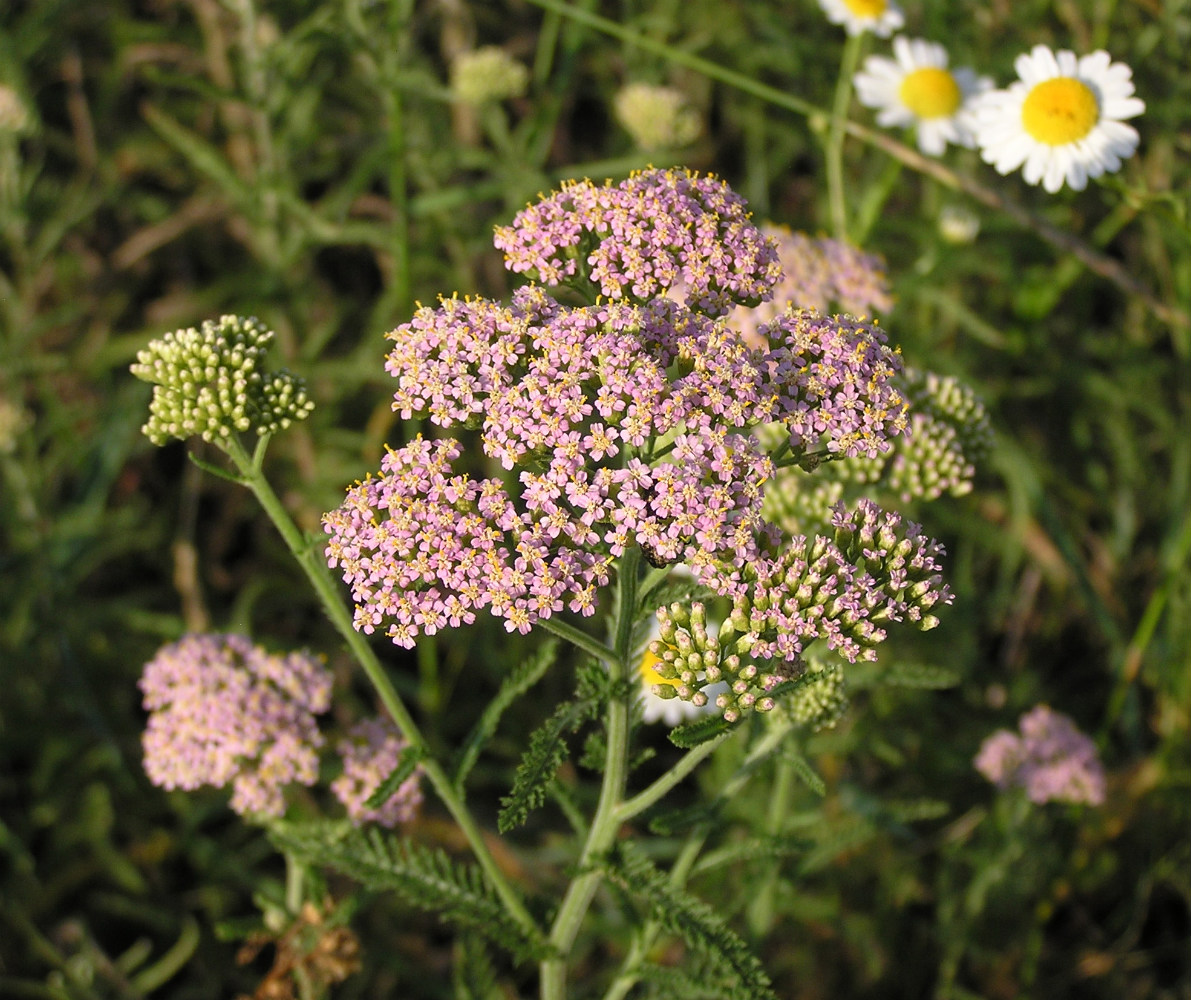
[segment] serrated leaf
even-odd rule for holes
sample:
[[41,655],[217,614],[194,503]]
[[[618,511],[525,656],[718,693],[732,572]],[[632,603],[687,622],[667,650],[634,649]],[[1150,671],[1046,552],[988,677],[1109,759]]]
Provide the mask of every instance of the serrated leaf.
[[569,754],[564,734],[577,728],[587,716],[589,711],[588,703],[571,701],[560,705],[553,715],[532,734],[529,746],[518,767],[510,794],[501,799],[502,808],[498,816],[498,828],[502,834],[523,824],[531,811],[541,806],[546,799],[550,785],[559,767]]
[[727,732],[734,727],[735,723],[729,723],[721,716],[705,716],[687,724],[677,727],[670,731],[669,736],[670,741],[676,746],[683,749],[689,749],[714,739]]
[[453,782],[456,788],[461,790],[482,749],[496,731],[500,718],[516,699],[524,694],[541,679],[554,661],[558,647],[558,641],[551,638],[532,656],[521,663],[505,678],[493,699],[488,705],[465,741],[459,756]]
[[400,787],[413,773],[425,755],[424,749],[409,745],[402,752],[398,760],[396,768],[387,776],[367,799],[365,805],[371,809],[379,809],[398,791]]
[[684,969],[645,963],[632,970],[639,980],[655,988],[655,996],[664,997],[668,1000],[736,1000],[737,994],[732,983],[716,983],[712,976],[698,970],[688,972]]
[[466,935],[460,940],[456,947],[453,981],[455,1000],[495,1000],[501,996],[498,987],[496,974],[488,954],[481,939],[473,935]]
[[960,672],[949,668],[926,664],[894,662],[883,674],[878,676],[878,682],[890,685],[923,689],[945,689],[955,687],[961,683],[962,677]]
[[695,866],[694,871],[701,873],[736,862],[774,861],[798,854],[804,854],[815,846],[815,841],[782,833],[778,835],[753,838],[727,845],[705,855]]
[[720,813],[723,803],[719,799],[711,802],[685,807],[665,810],[650,818],[648,824],[650,831],[660,836],[672,836],[679,832],[690,829],[704,822],[712,820]]
[[681,938],[688,947],[706,961],[711,971],[731,987],[733,997],[739,1000],[776,1000],[770,982],[759,961],[744,942],[704,902],[672,885],[668,877],[643,856],[626,845],[621,845],[609,860],[604,872],[610,883],[645,909],[663,928]]
[[354,829],[342,822],[320,822],[299,825],[278,824],[268,831],[270,838],[280,849],[316,864],[325,865],[353,878],[371,890],[391,890],[409,904],[437,914],[443,920],[478,931],[522,961],[539,960],[549,952],[541,938],[511,918],[476,866],[453,860],[443,850],[430,849],[411,840],[373,828]]
[[810,762],[802,753],[792,747],[784,747],[781,752],[782,759],[788,763],[799,778],[810,790],[820,797],[825,797],[827,790],[826,784]]
[[938,819],[949,814],[951,810],[950,804],[944,801],[925,798],[920,799],[902,800],[884,803],[884,811],[894,822],[907,823]]

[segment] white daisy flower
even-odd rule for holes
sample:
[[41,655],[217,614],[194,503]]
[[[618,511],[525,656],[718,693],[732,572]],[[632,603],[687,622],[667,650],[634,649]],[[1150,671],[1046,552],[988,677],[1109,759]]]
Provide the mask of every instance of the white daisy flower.
[[966,68],[948,69],[948,54],[941,44],[899,36],[892,41],[896,59],[870,55],[854,78],[858,98],[865,106],[878,109],[877,123],[885,127],[917,127],[918,148],[926,155],[940,156],[948,143],[970,147],[975,145],[974,121],[971,110],[971,98],[992,88],[992,80]]
[[1030,53],[1019,56],[1014,65],[1020,79],[1008,88],[986,94],[976,103],[977,137],[983,159],[1003,175],[1024,165],[1023,178],[1032,186],[1041,182],[1046,191],[1054,194],[1066,183],[1075,190],[1084,190],[1088,178],[1119,170],[1123,159],[1134,153],[1140,140],[1136,130],[1122,121],[1143,113],[1146,104],[1135,96],[1130,66],[1113,62],[1104,50],[1078,58],[1069,50],[1054,51],[1043,45],[1036,45]]
[[643,704],[643,721],[647,723],[663,722],[668,727],[672,728],[694,719],[707,712],[706,706],[701,708],[676,696],[668,698],[664,698],[654,692],[655,686],[676,686],[674,682],[662,677],[655,669],[659,659],[646,648],[638,667],[642,686],[641,697]]
[[[654,692],[656,687],[677,688],[677,682],[662,677],[655,667],[660,661],[649,649],[649,643],[659,638],[660,628],[655,620],[638,665],[638,672],[641,684],[640,698],[643,704],[643,721],[647,723],[662,722],[671,728],[716,711],[715,699],[718,694],[727,689],[727,685],[722,682],[704,687],[702,693],[707,696],[707,703],[701,707],[676,696],[665,698]],[[718,633],[719,623],[712,621],[707,621],[708,631],[713,634]]]
[[848,34],[854,36],[869,30],[881,37],[888,37],[904,25],[904,16],[902,10],[894,0],[819,0],[820,5],[830,22],[843,25]]

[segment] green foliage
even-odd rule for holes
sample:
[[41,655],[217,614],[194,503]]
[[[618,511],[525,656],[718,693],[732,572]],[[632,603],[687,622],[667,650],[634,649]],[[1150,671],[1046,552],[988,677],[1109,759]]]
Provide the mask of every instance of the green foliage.
[[480,933],[518,958],[526,961],[541,958],[546,952],[544,941],[527,938],[523,928],[512,920],[476,866],[455,861],[444,852],[374,828],[353,828],[341,822],[314,822],[298,825],[290,824],[278,825],[269,834],[280,848],[315,864],[331,867],[373,890],[392,890],[407,903],[434,914],[446,921]]
[[368,798],[364,804],[368,807],[374,809],[380,808],[392,797],[406,780],[412,775],[426,755],[422,749],[411,746],[402,751],[395,769],[383,779],[376,789]]
[[486,707],[460,750],[453,780],[456,787],[462,789],[471,770],[483,749],[495,732],[502,716],[515,700],[523,695],[539,681],[556,659],[558,646],[557,640],[551,639],[546,642],[532,655],[507,674],[494,698]]
[[674,728],[669,732],[669,739],[676,746],[683,749],[690,749],[712,740],[733,728],[735,724],[727,722],[722,716],[705,716],[694,721]]
[[790,764],[794,773],[804,785],[819,797],[824,797],[827,793],[827,787],[821,776],[815,770],[812,764],[802,752],[786,744],[779,752],[783,760]]
[[529,737],[529,745],[518,767],[511,792],[501,800],[502,807],[498,819],[498,827],[502,833],[525,823],[530,812],[542,805],[546,799],[550,785],[559,767],[569,754],[566,736],[575,732],[586,722],[595,717],[607,688],[606,674],[598,664],[594,668],[580,669],[578,696],[559,705],[555,712]]
[[752,1000],[771,1000],[775,995],[760,962],[740,937],[734,933],[708,905],[687,893],[673,887],[666,875],[655,867],[647,858],[625,845],[609,859],[605,874],[609,881],[642,908],[667,931],[679,937],[690,950],[707,962],[711,972],[719,981],[712,988],[731,990],[735,996]]
[[453,970],[454,1000],[499,1000],[504,995],[500,992],[495,971],[482,939],[475,935],[462,935],[456,946],[456,959]]

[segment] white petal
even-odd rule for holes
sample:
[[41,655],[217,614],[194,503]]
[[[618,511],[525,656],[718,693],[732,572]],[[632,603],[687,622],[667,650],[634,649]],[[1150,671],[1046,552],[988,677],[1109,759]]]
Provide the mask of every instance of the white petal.
[[1079,70],[1078,61],[1074,53],[1069,50],[1060,50],[1056,56],[1056,60],[1060,76],[1073,77],[1077,75]]
[[1062,187],[1070,165],[1069,159],[1062,154],[1065,147],[1055,147],[1047,163],[1043,181],[1043,188],[1050,193],[1056,193]]
[[1026,182],[1032,185],[1037,185],[1044,175],[1051,160],[1049,147],[1037,143],[1026,159],[1023,168],[1023,177]]
[[1134,117],[1141,114],[1145,111],[1145,103],[1141,99],[1133,97],[1124,97],[1106,101],[1102,109],[1102,113],[1106,117],[1119,120]]

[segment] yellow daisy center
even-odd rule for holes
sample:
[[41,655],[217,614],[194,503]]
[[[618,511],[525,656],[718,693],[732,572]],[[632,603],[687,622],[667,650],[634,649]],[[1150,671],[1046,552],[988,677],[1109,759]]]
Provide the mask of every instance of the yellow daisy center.
[[844,4],[853,15],[863,18],[879,18],[885,13],[887,6],[887,0],[844,0]]
[[1095,95],[1089,87],[1078,79],[1067,77],[1058,77],[1041,82],[1033,87],[1022,105],[1022,124],[1026,132],[1037,141],[1049,145],[1056,146],[1074,142],[1087,136],[1099,120],[1099,106]]
[[912,71],[906,74],[899,88],[900,101],[917,117],[924,119],[949,116],[955,113],[962,101],[962,93],[953,75],[946,69],[928,67]]
[[646,649],[638,668],[643,682],[646,686],[662,684],[678,687],[678,681],[665,678],[655,669],[655,664],[661,662],[660,658]]

